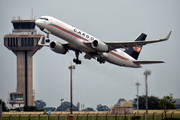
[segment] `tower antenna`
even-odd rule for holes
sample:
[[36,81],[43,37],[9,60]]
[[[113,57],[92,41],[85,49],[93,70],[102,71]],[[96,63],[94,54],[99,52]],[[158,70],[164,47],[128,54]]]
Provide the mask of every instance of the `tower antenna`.
[[31,18],[33,21],[33,8],[32,10],[31,13],[32,11],[31,16],[32,14]]

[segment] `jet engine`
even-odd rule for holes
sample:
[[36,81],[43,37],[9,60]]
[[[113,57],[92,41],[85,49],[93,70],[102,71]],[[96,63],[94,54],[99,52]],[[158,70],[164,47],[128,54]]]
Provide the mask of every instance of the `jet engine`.
[[101,52],[108,52],[109,50],[108,46],[106,46],[108,45],[103,42],[99,40],[94,40],[92,43],[92,47],[98,51]]
[[64,54],[66,54],[67,50],[64,48],[62,44],[56,41],[52,41],[50,44],[50,46],[51,50],[57,53]]

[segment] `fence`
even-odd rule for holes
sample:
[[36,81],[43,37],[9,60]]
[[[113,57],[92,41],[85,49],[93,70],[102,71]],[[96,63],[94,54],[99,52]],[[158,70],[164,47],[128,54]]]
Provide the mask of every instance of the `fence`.
[[[2,114],[4,115],[0,116],[0,120],[161,120],[165,118],[165,113],[159,113],[155,112],[151,114],[151,113],[146,115],[145,113],[141,114],[135,114],[137,113],[131,114],[126,114],[128,113],[122,114],[117,114],[119,113],[113,114],[107,113],[96,113],[96,114],[91,112],[89,113],[85,112],[87,113],[81,114],[80,113],[74,114],[53,114],[49,115],[45,113],[43,114],[10,114]],[[176,113],[172,112],[171,113],[167,113],[167,118],[173,118],[177,120],[180,120],[180,113]]]

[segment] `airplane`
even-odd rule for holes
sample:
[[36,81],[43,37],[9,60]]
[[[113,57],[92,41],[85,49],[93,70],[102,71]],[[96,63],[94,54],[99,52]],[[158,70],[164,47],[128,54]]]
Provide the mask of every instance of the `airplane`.
[[[159,42],[168,40],[170,36],[172,31],[170,31],[166,38],[162,39],[155,40],[145,41],[147,35],[143,33],[142,33],[132,42],[105,42],[83,31],[53,17],[49,16],[41,16],[40,18],[35,21],[35,23],[40,29],[41,30],[47,34],[46,37],[45,43],[43,43],[43,36],[39,39],[38,45],[43,46],[48,46],[53,51],[60,54],[65,54],[70,50],[74,51],[75,53],[76,58],[73,59],[73,62],[77,64],[81,64],[81,60],[79,60],[79,54],[83,52],[85,52],[85,54],[84,58],[89,60],[92,58],[96,59],[99,63],[105,63],[105,61],[120,66],[136,68],[140,68],[143,66],[140,64],[143,64],[164,63],[164,61],[141,61],[137,60],[142,48],[142,46],[147,44]],[[50,43],[49,35],[52,34],[68,42],[66,43],[61,43],[58,41],[51,41]],[[123,48],[124,50],[121,49]]]

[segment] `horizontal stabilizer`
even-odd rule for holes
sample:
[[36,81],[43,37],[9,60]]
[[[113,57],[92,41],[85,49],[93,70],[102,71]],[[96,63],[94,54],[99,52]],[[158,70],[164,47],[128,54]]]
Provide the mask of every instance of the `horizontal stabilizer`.
[[163,61],[133,61],[133,63],[142,64],[149,64],[162,63],[166,63]]

